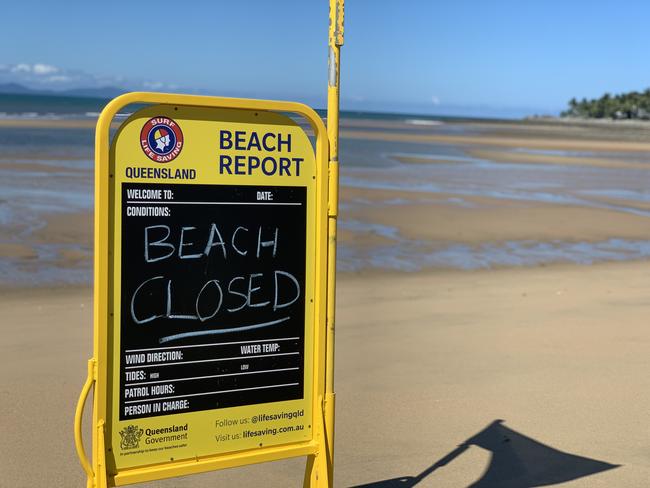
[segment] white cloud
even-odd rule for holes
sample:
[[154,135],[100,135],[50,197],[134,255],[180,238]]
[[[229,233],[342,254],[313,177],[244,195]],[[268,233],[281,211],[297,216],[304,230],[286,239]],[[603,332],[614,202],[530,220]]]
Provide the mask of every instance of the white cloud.
[[58,73],[56,72],[61,71],[56,67],[51,65],[38,63],[32,66],[32,70],[35,74],[40,75],[45,75],[53,73]]
[[28,63],[20,63],[12,66],[8,66],[2,65],[0,67],[4,71],[8,70],[13,73],[32,73],[36,75],[46,75],[59,72],[61,70],[55,66],[50,65],[41,63],[30,64]]
[[164,87],[166,85],[163,83],[158,81],[154,82],[149,81],[145,81],[143,84],[144,87],[151,90],[158,90]]
[[63,83],[68,82],[72,80],[69,76],[63,75],[55,75],[47,78],[48,83],[49,82],[56,83]]
[[120,75],[100,75],[89,73],[79,70],[73,70],[45,63],[40,62],[36,63],[0,64],[0,84],[11,83],[16,83],[35,90],[49,90],[60,91],[72,89],[92,89],[108,87],[113,87],[119,89],[137,91],[143,90],[175,92],[179,91],[190,92],[197,92],[197,90],[187,89],[166,81],[154,80],[130,79]]
[[23,63],[12,66],[10,69],[11,72],[16,73],[28,73],[32,71],[32,69],[31,65]]
[[95,88],[109,85],[113,83],[113,78],[106,79],[77,70],[70,70],[46,63],[21,63],[17,64],[0,66],[0,83],[16,83],[32,89],[41,90],[61,90],[79,88]]

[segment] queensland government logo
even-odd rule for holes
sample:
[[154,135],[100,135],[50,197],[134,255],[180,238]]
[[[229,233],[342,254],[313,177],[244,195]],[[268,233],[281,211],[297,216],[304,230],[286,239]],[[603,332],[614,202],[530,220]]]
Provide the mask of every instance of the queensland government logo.
[[125,450],[128,449],[134,449],[139,447],[140,439],[144,431],[137,426],[133,425],[129,425],[119,432],[121,437],[120,447]]
[[146,122],[141,131],[140,136],[140,140],[141,146],[144,152],[151,160],[161,163],[166,163],[175,159],[180,153],[183,147],[183,134],[177,123],[172,119],[160,116],[152,118]]

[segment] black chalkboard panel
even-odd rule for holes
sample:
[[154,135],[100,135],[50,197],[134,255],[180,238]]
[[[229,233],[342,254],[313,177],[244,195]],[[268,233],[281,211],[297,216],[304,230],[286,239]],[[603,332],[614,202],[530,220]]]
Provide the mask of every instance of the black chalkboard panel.
[[120,354],[120,420],[148,417],[303,398],[304,379],[305,286],[307,192],[305,187],[279,187],[153,184],[122,184]]

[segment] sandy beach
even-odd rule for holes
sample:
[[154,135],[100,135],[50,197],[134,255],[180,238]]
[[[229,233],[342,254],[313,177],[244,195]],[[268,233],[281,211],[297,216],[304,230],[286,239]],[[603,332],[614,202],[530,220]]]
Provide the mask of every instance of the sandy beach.
[[[570,487],[646,487],[650,478],[648,415],[650,408],[650,328],[650,265],[644,253],[648,239],[650,203],[641,190],[650,180],[649,143],[639,139],[639,127],[570,126],[545,123],[465,123],[462,135],[445,134],[446,126],[402,132],[403,123],[343,124],[343,142],[360,140],[439,144],[396,156],[391,167],[344,166],[341,196],[341,269],[338,286],[336,389],[337,393],[336,486],[378,488],[420,486],[509,488],[555,484]],[[0,255],[21,278],[47,265],[61,276],[86,276],[86,281],[35,285],[28,280],[15,284],[7,273],[1,281],[0,404],[0,487],[84,486],[84,479],[72,442],[72,420],[92,343],[92,296],[89,277],[92,254],[91,212],[80,205],[68,211],[41,211],[26,219],[3,223]],[[247,486],[301,486],[304,460],[297,459],[144,485],[166,487]],[[18,169],[61,177],[63,166],[33,158]],[[465,163],[486,174],[470,186],[463,177]],[[0,169],[16,171],[16,157],[0,159]],[[80,188],[91,188],[89,171],[78,182]],[[495,482],[495,473],[508,473],[509,481]],[[620,192],[606,191],[614,181]]]
[[[336,486],[347,487],[375,483],[385,480],[418,475],[499,418],[508,428],[557,450],[620,466],[562,485],[579,487],[610,486],[645,487],[650,474],[646,421],[650,398],[647,316],[650,292],[647,264],[628,263],[599,265],[467,272],[391,273],[341,277],[339,284],[339,301],[337,357],[337,439]],[[4,333],[0,367],[3,383],[0,458],[4,486],[83,486],[83,477],[74,453],[71,430],[75,400],[84,378],[85,363],[91,347],[91,302],[88,288],[7,292],[2,299]],[[241,486],[263,478],[265,486],[300,486],[303,460],[293,460],[161,482],[154,486]],[[460,456],[421,480],[421,486],[468,486],[479,478],[494,459],[486,449],[473,445]],[[506,466],[524,465],[558,475],[572,472],[571,463],[560,464],[553,456],[526,458],[526,445],[520,452],[502,451],[498,442],[492,448],[501,455]],[[38,459],[39,469],[31,466]]]

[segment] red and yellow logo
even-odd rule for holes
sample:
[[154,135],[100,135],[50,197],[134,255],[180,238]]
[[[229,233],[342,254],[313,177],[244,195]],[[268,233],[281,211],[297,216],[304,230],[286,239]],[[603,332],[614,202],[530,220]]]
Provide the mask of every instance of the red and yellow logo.
[[181,152],[183,145],[183,134],[177,123],[172,119],[160,116],[152,118],[145,123],[140,134],[140,140],[141,146],[145,154],[152,160],[159,163],[168,163],[175,159]]

